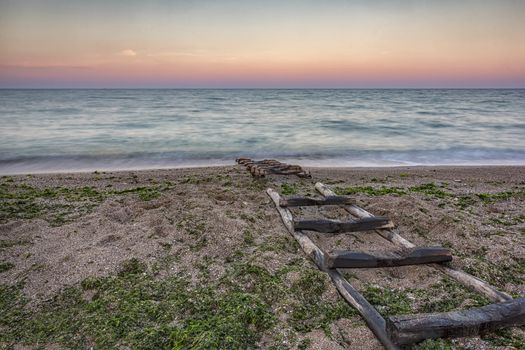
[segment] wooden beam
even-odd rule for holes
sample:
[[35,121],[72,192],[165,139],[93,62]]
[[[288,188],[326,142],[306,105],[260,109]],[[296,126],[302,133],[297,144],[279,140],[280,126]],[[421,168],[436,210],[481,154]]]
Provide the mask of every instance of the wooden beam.
[[345,222],[324,219],[316,220],[302,220],[293,222],[296,230],[308,230],[326,233],[341,233],[373,230],[381,228],[388,228],[392,227],[392,224],[387,217],[376,217],[372,218],[365,218],[357,221]]
[[266,191],[273,201],[287,230],[299,243],[304,252],[314,261],[319,269],[328,273],[340,295],[352,306],[360,313],[369,327],[387,350],[398,350],[399,348],[390,339],[386,332],[386,323],[382,316],[377,311],[359,292],[349,284],[338,270],[327,270],[325,263],[325,253],[314,244],[304,233],[299,230],[295,230],[293,222],[293,216],[289,209],[280,206],[281,197],[277,192],[270,188]]
[[[499,291],[494,287],[484,281],[461,270],[448,266],[436,264],[432,264],[431,266],[439,270],[448,276],[456,280],[471,289],[485,296],[494,302],[502,302],[512,300],[511,296],[503,292]],[[396,229],[390,229],[388,230],[377,230],[375,232],[384,238],[397,245],[404,248],[410,249],[415,247],[415,245],[401,236]],[[349,213],[359,218],[373,217],[373,214],[355,205],[343,206],[343,208]],[[319,182],[314,186],[320,193],[326,197],[334,196],[337,195],[325,185]]]
[[346,205],[355,203],[352,198],[344,196],[333,196],[335,197],[319,198],[297,197],[293,197],[282,199],[279,204],[282,207],[312,206],[333,205]]
[[242,158],[237,158],[236,161],[238,164],[245,165],[245,164],[253,162],[250,158],[244,158],[240,157]]
[[332,253],[327,257],[326,261],[328,268],[365,268],[386,267],[410,265],[447,262],[453,260],[449,250],[439,247],[422,247],[420,248],[415,248],[408,252],[404,252],[400,255],[394,256],[374,255],[361,252],[347,251],[336,251]]
[[505,302],[488,305],[482,307],[465,310],[443,313],[392,316],[387,321],[387,332],[396,344],[403,345],[415,343],[430,338],[461,337],[482,335],[500,328],[525,325],[525,298],[520,298]]

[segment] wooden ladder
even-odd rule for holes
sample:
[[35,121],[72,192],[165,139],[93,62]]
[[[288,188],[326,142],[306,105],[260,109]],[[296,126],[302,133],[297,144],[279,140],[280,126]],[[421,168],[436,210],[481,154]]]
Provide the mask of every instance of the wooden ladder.
[[[337,195],[321,183],[316,183],[315,188],[324,198],[293,197],[284,199],[270,187],[266,192],[272,199],[288,231],[299,243],[304,252],[314,261],[318,268],[328,274],[342,297],[361,314],[367,324],[386,349],[397,349],[430,338],[475,336],[501,328],[521,325],[525,324],[525,298],[514,299],[509,295],[498,290],[484,281],[467,273],[443,264],[452,260],[450,250],[439,247],[418,247],[402,237],[389,219],[385,217],[377,217],[356,205],[352,198]],[[369,302],[350,284],[339,269],[346,268],[368,268],[427,264],[484,296],[495,303],[481,307],[451,312],[390,316],[385,320]],[[373,231],[400,248],[399,252],[377,255],[353,251],[338,251],[327,253],[320,249],[302,230],[309,230],[324,233],[339,233],[361,231]],[[334,220],[294,220],[290,207],[316,206],[337,204],[353,216],[355,220],[343,222]]]
[[276,160],[270,159],[266,159],[258,161],[255,161],[249,158],[242,157],[235,159],[237,163],[245,166],[252,176],[258,178],[262,178],[268,175],[295,175],[302,178],[311,178],[311,175],[309,171],[305,170],[299,165],[292,165],[280,162]]

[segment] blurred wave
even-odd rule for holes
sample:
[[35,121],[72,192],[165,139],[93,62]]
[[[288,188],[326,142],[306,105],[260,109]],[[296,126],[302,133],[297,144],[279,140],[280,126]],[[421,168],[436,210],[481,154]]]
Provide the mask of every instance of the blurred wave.
[[355,166],[525,164],[525,90],[485,90],[481,89],[437,90],[328,90],[283,90],[279,89],[241,90],[134,90],[0,90],[0,174],[14,173],[159,168],[232,164],[235,157],[243,155],[259,158],[269,157],[300,161],[306,165]]

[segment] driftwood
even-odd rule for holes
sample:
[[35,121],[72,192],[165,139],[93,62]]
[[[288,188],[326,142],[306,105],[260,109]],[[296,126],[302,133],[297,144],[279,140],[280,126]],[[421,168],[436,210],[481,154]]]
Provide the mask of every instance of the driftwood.
[[[430,265],[431,266],[437,269],[471,289],[481,294],[495,302],[502,302],[512,300],[511,296],[503,292],[499,291],[494,287],[478,278],[458,269],[448,266],[437,264]],[[396,229],[392,229],[388,230],[380,230],[374,231],[384,238],[397,245],[403,248],[410,249],[417,247],[412,243],[401,236],[400,236]],[[373,214],[355,205],[349,205],[342,207],[349,213],[359,218],[373,217]],[[336,194],[323,184],[318,182],[315,187],[320,193],[326,197],[335,196]]]
[[331,253],[326,260],[327,267],[332,268],[365,268],[386,267],[410,265],[436,263],[451,261],[452,257],[450,251],[446,249],[437,247],[423,247],[413,249],[407,253],[405,252],[399,256],[377,256],[361,252],[347,251],[336,251]]
[[414,343],[429,338],[458,337],[475,336],[484,334],[501,328],[521,325],[525,324],[525,298],[520,298],[509,301],[466,310],[443,313],[426,314],[393,316],[387,320],[387,332],[395,343],[401,345]]
[[282,207],[287,207],[310,206],[335,205],[344,205],[353,204],[354,202],[353,198],[342,196],[333,196],[335,197],[319,198],[297,197],[293,197],[281,199],[279,205]]
[[325,253],[320,249],[300,230],[295,230],[294,226],[293,217],[289,209],[280,206],[281,196],[275,191],[268,188],[267,193],[273,201],[278,211],[285,226],[289,232],[299,243],[304,252],[314,261],[319,269],[328,273],[342,297],[361,314],[368,326],[381,342],[387,350],[394,350],[399,349],[391,340],[386,332],[386,322],[377,311],[356,289],[351,286],[337,269],[331,270],[326,270],[325,257]]
[[239,164],[244,165],[251,174],[255,177],[264,177],[269,174],[282,175],[296,175],[299,177],[304,177],[308,178],[311,177],[310,173],[298,165],[291,165],[274,160],[268,160],[254,161],[248,158],[239,158],[235,160]]
[[366,231],[385,228],[389,228],[393,227],[392,224],[387,217],[375,217],[371,218],[366,218],[355,221],[347,222],[342,222],[324,219],[318,220],[302,220],[293,222],[296,230],[308,230],[326,233],[341,233],[361,231]]

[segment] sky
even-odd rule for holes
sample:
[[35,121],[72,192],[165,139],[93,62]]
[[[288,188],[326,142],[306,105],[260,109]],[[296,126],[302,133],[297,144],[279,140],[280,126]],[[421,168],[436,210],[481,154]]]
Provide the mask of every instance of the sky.
[[58,88],[63,87],[140,88],[217,88],[385,88],[408,87],[426,88],[441,87],[525,87],[525,1],[515,0],[453,0],[328,1],[246,0],[242,1],[112,0],[0,0],[0,88]]

